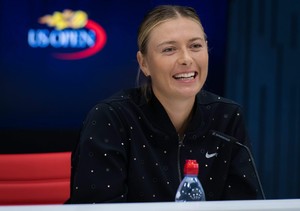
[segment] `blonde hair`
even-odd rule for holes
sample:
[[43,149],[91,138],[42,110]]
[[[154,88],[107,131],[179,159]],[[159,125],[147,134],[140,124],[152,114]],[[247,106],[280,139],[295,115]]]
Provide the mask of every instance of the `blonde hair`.
[[[162,23],[171,19],[175,19],[181,17],[189,18],[198,23],[204,32],[203,27],[199,17],[196,12],[192,7],[173,5],[161,5],[156,7],[147,13],[144,18],[138,29],[138,37],[137,42],[139,51],[144,55],[147,55],[147,50],[149,38],[151,31],[157,26]],[[151,86],[151,77],[145,77],[139,68],[137,76],[137,85],[140,85],[142,88],[142,90],[146,97],[150,94],[152,89]],[[204,34],[206,39],[205,32]]]

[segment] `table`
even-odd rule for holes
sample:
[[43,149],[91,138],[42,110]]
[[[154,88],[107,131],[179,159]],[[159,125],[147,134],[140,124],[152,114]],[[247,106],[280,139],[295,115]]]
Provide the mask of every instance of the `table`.
[[173,202],[147,203],[130,203],[102,204],[91,204],[69,205],[47,205],[13,206],[0,206],[0,211],[66,211],[222,211],[288,211],[294,211],[296,210],[300,211],[300,199],[285,199],[281,200],[259,200],[237,201],[219,201],[197,202],[185,202],[177,203]]

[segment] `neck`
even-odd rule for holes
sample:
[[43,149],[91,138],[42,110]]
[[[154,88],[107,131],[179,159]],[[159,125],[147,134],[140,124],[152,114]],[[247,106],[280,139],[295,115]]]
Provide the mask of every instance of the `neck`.
[[190,120],[192,115],[193,105],[194,107],[195,98],[193,98],[182,100],[170,100],[165,98],[159,97],[157,97],[163,106],[166,111],[168,115],[178,134],[181,136],[183,135]]

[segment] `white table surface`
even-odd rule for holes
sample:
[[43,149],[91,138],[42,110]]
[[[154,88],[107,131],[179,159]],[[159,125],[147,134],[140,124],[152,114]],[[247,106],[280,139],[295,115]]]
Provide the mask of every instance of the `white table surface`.
[[13,206],[0,206],[0,211],[67,211],[221,211],[219,210],[226,211],[283,211],[300,210],[300,199],[285,199],[283,200],[271,200],[229,201],[221,201],[199,202],[176,203],[174,202],[152,203],[143,203],[101,204],[92,204],[70,205],[47,205]]

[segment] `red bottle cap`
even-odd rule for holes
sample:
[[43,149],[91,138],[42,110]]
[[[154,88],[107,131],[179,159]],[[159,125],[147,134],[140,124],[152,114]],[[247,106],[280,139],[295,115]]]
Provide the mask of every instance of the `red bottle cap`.
[[187,174],[192,175],[198,175],[199,169],[199,167],[197,166],[199,166],[196,160],[186,160],[184,168],[184,174],[187,175]]

